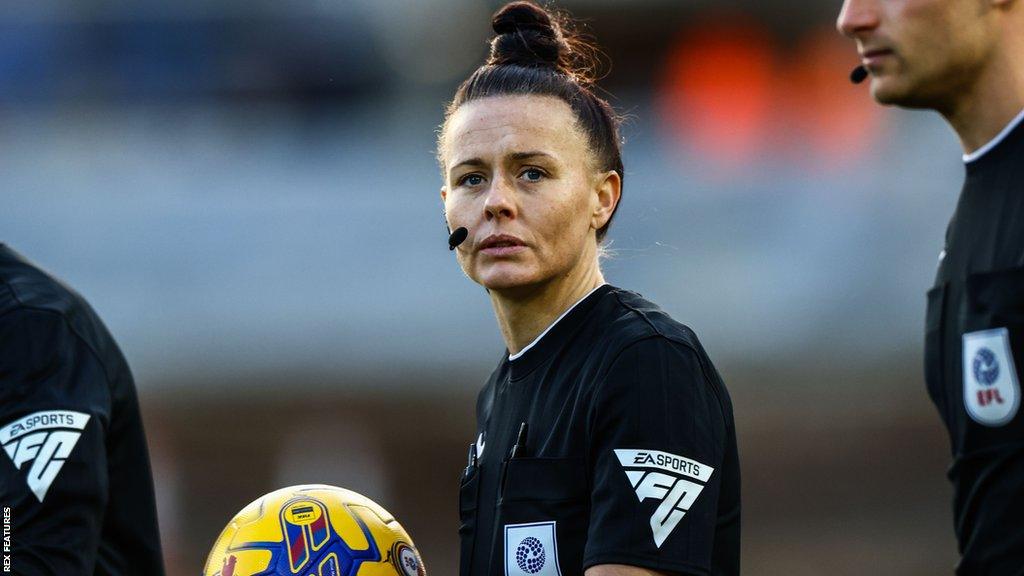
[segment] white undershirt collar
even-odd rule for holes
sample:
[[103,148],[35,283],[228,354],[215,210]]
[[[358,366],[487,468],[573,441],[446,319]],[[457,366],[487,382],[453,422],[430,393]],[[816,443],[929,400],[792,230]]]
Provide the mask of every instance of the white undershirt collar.
[[1021,110],[1014,119],[1009,122],[1008,125],[991,140],[981,147],[969,154],[963,154],[963,160],[966,163],[974,162],[1002,142],[1006,137],[1010,133],[1024,120],[1024,110]]
[[529,344],[517,353],[508,357],[509,361],[513,361],[519,358],[537,344],[556,324],[566,316],[580,303],[600,288],[606,284],[602,282],[602,284],[590,291],[571,306],[556,319],[539,335]]

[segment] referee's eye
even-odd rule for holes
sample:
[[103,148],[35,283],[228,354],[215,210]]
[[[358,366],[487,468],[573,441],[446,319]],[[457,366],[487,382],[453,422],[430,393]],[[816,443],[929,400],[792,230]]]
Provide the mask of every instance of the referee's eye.
[[530,182],[538,182],[544,178],[545,174],[543,171],[537,168],[530,168],[525,170],[521,173],[521,177]]
[[469,186],[474,187],[483,184],[484,180],[483,176],[479,174],[475,173],[471,173],[461,177],[457,181],[457,185],[462,186]]

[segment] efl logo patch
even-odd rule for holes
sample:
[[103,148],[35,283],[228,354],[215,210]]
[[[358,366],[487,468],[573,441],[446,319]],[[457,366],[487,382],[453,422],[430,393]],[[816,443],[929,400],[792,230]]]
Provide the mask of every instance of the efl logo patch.
[[[660,503],[651,518],[650,523],[656,547],[660,547],[689,510],[710,478],[715,469],[694,460],[664,452],[649,450],[616,449],[614,451],[638,497],[641,502],[649,498],[658,499]],[[684,476],[697,481],[687,480]]]
[[1020,389],[1009,340],[1009,334],[1006,328],[993,329],[968,333],[963,335],[963,375],[964,405],[971,418],[980,424],[988,426],[1002,426],[1014,418],[1020,403]]
[[505,576],[561,576],[558,560],[556,538],[556,521],[537,523],[505,525]]
[[27,480],[28,486],[41,503],[44,499],[46,493],[79,439],[81,432],[89,421],[90,415],[79,412],[58,410],[37,412],[21,418],[6,425],[0,431],[0,442],[17,469],[21,470],[23,464],[31,462]]

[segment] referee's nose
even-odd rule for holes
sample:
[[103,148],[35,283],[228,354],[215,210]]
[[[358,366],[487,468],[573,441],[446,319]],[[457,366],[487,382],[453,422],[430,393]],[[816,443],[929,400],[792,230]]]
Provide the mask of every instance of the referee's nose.
[[485,212],[485,216],[488,221],[498,218],[514,219],[517,212],[514,185],[510,184],[505,177],[495,177],[492,182],[486,194],[484,206]]
[[837,31],[850,38],[857,38],[858,34],[875,29],[879,24],[879,18],[876,0],[845,0],[836,22]]

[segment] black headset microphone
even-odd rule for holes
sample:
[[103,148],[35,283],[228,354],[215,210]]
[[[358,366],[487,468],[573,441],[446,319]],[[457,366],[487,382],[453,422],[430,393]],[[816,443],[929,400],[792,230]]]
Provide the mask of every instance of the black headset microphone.
[[853,84],[860,84],[868,77],[869,73],[866,67],[862,65],[859,65],[853,69],[849,76],[850,80]]
[[450,251],[454,250],[468,238],[468,230],[464,227],[459,227],[449,235],[448,242]]

